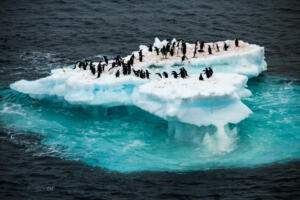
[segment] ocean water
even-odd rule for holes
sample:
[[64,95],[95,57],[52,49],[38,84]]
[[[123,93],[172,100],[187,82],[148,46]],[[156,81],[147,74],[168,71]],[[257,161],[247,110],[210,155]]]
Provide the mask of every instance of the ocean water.
[[[1,129],[0,164],[0,195],[6,198],[58,198],[62,196],[66,198],[141,199],[222,199],[245,198],[251,199],[278,198],[294,199],[299,197],[300,173],[299,167],[300,149],[300,90],[299,81],[300,73],[299,46],[299,32],[297,25],[300,18],[300,4],[296,1],[250,1],[246,3],[231,1],[221,3],[216,1],[205,2],[191,1],[153,1],[149,2],[117,0],[108,2],[88,1],[69,2],[65,1],[47,1],[43,2],[25,1],[18,2],[6,1],[1,2],[0,61],[0,125]],[[103,55],[111,56],[128,54],[142,44],[152,43],[155,36],[166,38],[183,38],[191,42],[197,39],[208,41],[217,41],[238,37],[248,42],[264,46],[268,70],[258,77],[248,80],[248,87],[253,95],[242,100],[254,113],[238,124],[230,124],[225,129],[231,139],[228,152],[219,152],[217,148],[223,145],[224,140],[215,137],[215,127],[211,126],[198,128],[190,125],[165,121],[133,106],[123,106],[108,108],[98,106],[72,105],[55,98],[37,100],[9,89],[9,84],[21,79],[34,80],[49,75],[51,69],[62,67],[81,59],[98,59]]]

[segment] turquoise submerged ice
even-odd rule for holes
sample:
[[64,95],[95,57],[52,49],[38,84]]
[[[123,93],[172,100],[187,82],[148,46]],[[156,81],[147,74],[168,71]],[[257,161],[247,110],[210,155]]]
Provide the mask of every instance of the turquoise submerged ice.
[[[280,78],[268,77],[254,78],[248,81],[248,77],[254,77],[266,69],[263,48],[254,44],[249,51],[241,52],[229,52],[223,55],[195,59],[183,64],[190,76],[188,79],[161,79],[153,76],[152,80],[144,80],[131,76],[116,78],[112,75],[106,73],[99,79],[95,79],[88,71],[73,70],[69,68],[53,70],[51,76],[34,81],[21,80],[11,85],[12,90],[2,91],[2,96],[7,100],[1,102],[1,122],[7,126],[18,131],[34,132],[43,135],[42,142],[50,150],[56,151],[58,156],[82,161],[91,165],[124,172],[147,170],[190,170],[229,167],[254,166],[277,161],[299,158],[299,132],[300,128],[299,119],[299,88],[291,82],[280,82]],[[214,65],[215,72],[212,78],[201,82],[197,79],[204,66]],[[158,68],[152,72],[178,70],[178,66],[173,66],[166,60],[158,63],[147,60],[148,63],[166,66],[162,69]],[[163,43],[156,40],[156,45]]]

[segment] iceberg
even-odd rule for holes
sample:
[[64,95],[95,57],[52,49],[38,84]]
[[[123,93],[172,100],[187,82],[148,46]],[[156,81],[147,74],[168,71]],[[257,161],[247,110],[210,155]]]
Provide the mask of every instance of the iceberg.
[[[162,118],[169,121],[177,121],[198,126],[203,126],[214,125],[217,127],[223,127],[229,123],[236,124],[247,117],[253,112],[242,102],[242,98],[250,96],[251,92],[247,88],[247,84],[248,78],[257,76],[263,71],[267,69],[264,54],[264,48],[257,45],[239,41],[239,46],[236,48],[234,41],[228,40],[226,42],[229,46],[227,51],[222,50],[225,42],[205,43],[205,47],[210,45],[212,49],[211,55],[205,51],[201,53],[197,52],[195,56],[193,55],[195,44],[186,43],[187,52],[186,59],[182,61],[183,54],[178,50],[173,56],[169,55],[165,57],[156,53],[155,50],[150,51],[146,45],[141,45],[138,51],[132,53],[135,57],[132,68],[136,70],[141,69],[147,69],[151,74],[150,79],[142,79],[136,76],[132,73],[129,75],[121,75],[117,78],[115,74],[120,68],[116,67],[110,70],[104,71],[99,79],[89,71],[69,66],[64,68],[52,70],[50,76],[33,81],[21,80],[9,85],[12,89],[22,93],[28,94],[33,98],[42,98],[52,96],[59,97],[72,104],[83,104],[107,106],[108,107],[122,105],[133,105]],[[171,74],[172,71],[176,71],[183,66],[188,71],[188,77],[184,78],[174,78]],[[211,78],[204,77],[203,81],[199,81],[199,74],[207,67],[213,67],[214,73]],[[165,40],[161,41],[156,37],[152,48],[161,48],[169,42]],[[156,73],[161,73],[166,71],[170,76],[167,78],[157,76]],[[143,54],[142,62],[139,61],[139,50]],[[122,59],[126,62],[130,59],[131,54]],[[112,64],[113,60],[108,60],[108,66]],[[220,51],[215,48],[217,43]],[[173,38],[172,43],[178,41]],[[99,63],[95,62],[92,64],[96,65]]]

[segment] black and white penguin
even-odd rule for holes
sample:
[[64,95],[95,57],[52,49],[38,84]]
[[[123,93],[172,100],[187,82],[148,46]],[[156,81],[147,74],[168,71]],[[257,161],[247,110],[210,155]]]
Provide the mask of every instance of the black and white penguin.
[[144,79],[146,77],[146,73],[142,70],[140,72],[140,78]]
[[173,56],[174,54],[175,47],[173,46],[172,46],[170,51],[170,55]]
[[172,70],[172,74],[176,80],[178,77],[178,76],[177,72],[173,71]]
[[75,64],[74,68],[72,69],[81,68],[81,61],[77,61]]
[[155,47],[155,52],[156,50],[157,55],[159,55],[159,48],[157,47]]
[[130,64],[133,65],[134,63],[134,61],[135,57],[133,53],[132,56],[130,58]]
[[204,49],[205,43],[202,41],[200,44],[200,50],[197,51],[200,52],[204,52],[203,47]]
[[186,44],[184,41],[182,44],[182,52],[185,57],[186,54],[186,49],[187,51],[186,47],[187,49]]
[[96,70],[93,64],[90,65],[90,70],[93,75],[95,75],[96,71]]
[[168,73],[167,72],[163,72],[164,77],[167,78],[168,78]]
[[210,44],[208,47],[208,53],[211,54],[212,54],[212,50]]
[[147,70],[146,71],[146,78],[149,79],[151,73]]
[[122,60],[120,56],[118,56],[115,58],[115,62],[117,66],[121,66],[121,62]]
[[180,67],[180,74],[181,78],[186,78],[188,76],[187,72],[183,66],[181,69]]
[[226,51],[227,51],[228,47],[229,47],[226,43],[225,41],[224,43],[223,50]]
[[133,72],[135,76],[139,77],[140,73],[140,70],[136,70],[132,69]]
[[108,66],[108,60],[107,56],[103,56],[105,62]]
[[152,44],[150,44],[148,50],[150,52],[152,52],[153,49],[152,46],[153,48]]
[[199,78],[200,81],[204,80],[201,72]]
[[216,44],[216,51],[219,52],[219,47],[217,43]]
[[120,71],[118,69],[115,75],[117,78],[120,76]]
[[123,75],[127,75],[128,71],[127,73],[127,64],[123,63],[122,64],[122,71]]
[[139,61],[142,62],[143,61],[143,57],[142,50],[140,50],[139,53]]
[[235,40],[235,46],[238,47],[239,46],[239,42],[237,38]]

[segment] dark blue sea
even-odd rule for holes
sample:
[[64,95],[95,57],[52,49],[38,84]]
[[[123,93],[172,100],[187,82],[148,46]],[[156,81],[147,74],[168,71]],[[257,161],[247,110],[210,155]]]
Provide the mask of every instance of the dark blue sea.
[[[300,199],[300,28],[300,2],[295,0],[285,1],[236,1],[156,0],[148,1],[126,0],[99,1],[93,0],[79,0],[75,1],[63,0],[1,0],[0,5],[0,199],[181,199]],[[264,47],[268,70],[248,81],[248,88],[252,93],[251,97],[243,99],[243,103],[249,107],[254,113],[233,127],[236,134],[233,152],[216,156],[196,143],[202,139],[197,128],[183,124],[176,125],[180,137],[170,134],[169,122],[133,106],[117,106],[108,108],[99,106],[83,105],[72,105],[58,99],[35,99],[11,89],[9,85],[21,79],[34,80],[50,75],[51,70],[72,65],[78,60],[90,59],[97,61],[104,55],[112,58],[118,55],[126,56],[143,44],[152,44],[155,37],[169,40],[173,38],[182,39],[192,43],[197,40],[210,42],[238,38],[244,41]],[[214,127],[206,127],[207,132]]]

